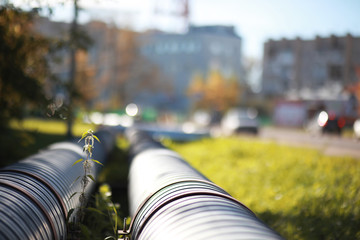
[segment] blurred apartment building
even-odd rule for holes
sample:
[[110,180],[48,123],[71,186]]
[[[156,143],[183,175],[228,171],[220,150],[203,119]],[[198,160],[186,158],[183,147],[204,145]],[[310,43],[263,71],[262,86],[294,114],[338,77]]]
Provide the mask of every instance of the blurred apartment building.
[[213,70],[217,70],[226,78],[235,77],[240,83],[240,78],[242,74],[241,51],[241,38],[236,34],[233,26],[190,26],[188,32],[184,34],[167,33],[156,31],[151,31],[144,33],[139,36],[139,42],[141,49],[141,53],[150,61],[156,64],[167,80],[173,87],[173,107],[177,110],[185,112],[189,109],[190,100],[186,95],[190,82],[195,74],[201,74],[204,78]]
[[265,95],[270,96],[283,96],[295,99],[335,99],[341,97],[342,92],[345,87],[359,81],[359,76],[355,75],[360,68],[360,37],[355,37],[349,34],[345,36],[317,37],[311,40],[305,40],[298,38],[291,40],[287,39],[267,41],[264,46],[263,65],[263,78],[262,90]]
[[356,96],[357,92],[356,87],[360,80],[360,37],[356,37],[349,34],[345,36],[315,37],[315,39],[305,40],[298,38],[292,40],[286,39],[267,41],[264,46],[262,83],[262,92],[267,97],[274,97],[282,100],[277,103],[274,112],[275,123],[282,125],[297,126],[301,126],[316,111],[321,109],[334,112],[339,115],[346,116],[353,118],[359,114],[359,106],[360,96]]
[[[87,32],[93,42],[87,52],[79,53],[77,57],[77,77],[82,85],[88,86],[86,91],[96,99],[89,99],[89,107],[104,110],[119,108],[131,102],[161,110],[172,110],[185,113],[190,109],[190,102],[186,95],[191,80],[196,73],[205,76],[212,70],[217,70],[225,77],[235,77],[240,81],[241,71],[241,39],[235,32],[234,26],[204,26],[198,27],[192,26],[186,34],[167,33],[154,30],[141,33],[137,33],[130,30],[122,29],[95,20],[80,27]],[[52,22],[45,18],[41,18],[37,22],[35,27],[38,32],[48,36],[64,38],[68,35],[70,24],[66,23]],[[60,54],[63,59],[61,63],[53,64],[53,70],[57,76],[64,81],[69,78],[69,54],[64,50]],[[61,88],[55,91],[61,92]]]
[[[76,63],[77,67],[76,76],[76,86],[84,93],[88,95],[87,104],[89,108],[96,109],[102,111],[112,110],[118,108],[126,102],[130,100],[131,96],[129,93],[133,85],[136,85],[137,77],[131,71],[140,63],[142,67],[137,69],[138,74],[147,65],[140,62],[137,53],[137,46],[134,45],[137,34],[129,30],[121,30],[114,26],[98,21],[92,21],[88,23],[80,26],[81,31],[85,32],[91,40],[90,46],[86,51],[78,50],[76,57]],[[70,23],[50,21],[48,18],[38,18],[34,27],[36,31],[51,38],[59,39],[67,41],[69,38]],[[60,60],[51,64],[52,71],[63,84],[70,80],[70,54],[68,49],[63,49],[57,53]],[[58,95],[62,95],[66,98],[67,93],[61,84],[53,85],[53,92]]]

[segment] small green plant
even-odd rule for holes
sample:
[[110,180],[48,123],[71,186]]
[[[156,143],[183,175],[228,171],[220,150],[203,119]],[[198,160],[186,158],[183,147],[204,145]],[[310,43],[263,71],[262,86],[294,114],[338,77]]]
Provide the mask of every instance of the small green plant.
[[86,216],[83,223],[86,227],[85,232],[81,232],[82,234],[82,239],[86,240],[101,239],[107,240],[110,239],[119,240],[118,228],[121,227],[121,222],[118,213],[120,209],[120,203],[113,203],[111,199],[112,195],[111,187],[108,184],[104,183],[98,187],[98,192],[89,199],[88,205],[86,209]]
[[[95,140],[100,141],[94,134],[93,130],[89,129],[89,130],[83,133],[81,138],[79,142],[84,139],[84,143],[83,150],[86,154],[86,159],[80,159],[74,162],[73,166],[81,162],[82,162],[84,171],[83,175],[76,178],[74,182],[75,182],[81,179],[81,192],[75,192],[70,196],[69,200],[76,195],[79,194],[79,199],[80,205],[76,215],[76,219],[75,223],[70,228],[74,229],[75,232],[79,232],[82,229],[81,222],[83,222],[85,213],[85,208],[87,201],[87,197],[85,191],[90,181],[94,181],[95,183],[95,178],[91,174],[91,170],[93,162],[97,164],[103,165],[102,163],[92,158]],[[70,217],[74,210],[75,209],[71,209],[68,214],[68,218]]]
[[98,202],[103,202],[105,206],[105,209],[103,206],[103,211],[107,210],[106,211],[111,223],[113,232],[113,235],[108,236],[103,240],[113,239],[117,240],[119,238],[118,233],[118,211],[119,205],[114,203],[110,200],[110,196],[112,195],[110,187],[108,184],[104,184],[99,187],[100,198],[97,202],[97,205],[99,205]]

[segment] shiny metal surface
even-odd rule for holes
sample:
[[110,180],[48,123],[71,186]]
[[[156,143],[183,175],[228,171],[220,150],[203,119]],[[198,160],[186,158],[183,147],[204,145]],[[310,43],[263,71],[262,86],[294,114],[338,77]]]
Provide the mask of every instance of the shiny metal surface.
[[[82,164],[71,165],[80,158],[87,158],[82,150],[82,143],[63,142],[51,145],[47,149],[10,166],[4,168],[0,170],[0,239],[66,239],[66,218],[70,209],[76,209],[79,205],[79,201],[77,197],[69,198],[73,193],[81,191],[81,185],[80,181],[74,181],[83,174]],[[95,134],[102,142],[95,144],[93,158],[105,164],[106,156],[112,148],[114,143],[114,137],[110,130],[103,129]],[[102,166],[93,164],[91,173],[95,177]],[[92,180],[86,190],[89,195],[94,186]],[[73,218],[75,214],[70,215]]]
[[132,239],[139,240],[185,239],[189,240],[214,239],[283,239],[278,234],[263,223],[252,211],[209,180],[191,166],[176,153],[163,147],[160,143],[156,142],[143,132],[133,129],[127,130],[127,136],[131,144],[130,152],[132,157],[129,175],[129,193],[130,213],[133,218],[130,228]]

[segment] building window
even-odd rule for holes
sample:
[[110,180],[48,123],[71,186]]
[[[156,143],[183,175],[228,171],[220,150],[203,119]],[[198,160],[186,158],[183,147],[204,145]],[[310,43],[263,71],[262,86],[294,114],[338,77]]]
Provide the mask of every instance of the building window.
[[336,50],[341,49],[341,44],[339,38],[335,36],[331,36],[330,39],[331,48]]
[[220,55],[222,52],[222,48],[221,44],[220,44],[217,42],[212,42],[209,47],[210,49],[211,54],[214,55]]
[[342,77],[342,69],[341,65],[329,65],[328,68],[328,75],[330,79],[335,80],[340,80]]
[[179,51],[179,47],[178,43],[174,41],[174,42],[169,43],[169,52],[172,53],[177,53]]
[[155,49],[155,53],[159,55],[164,53],[165,51],[165,49],[164,44],[160,43],[158,43],[157,45],[156,43]]
[[195,43],[191,41],[192,42],[190,42],[186,45],[186,49],[187,53],[193,53],[195,51],[196,47]]
[[276,50],[274,46],[271,45],[268,47],[267,54],[269,57],[270,58],[274,57],[276,54]]
[[319,52],[324,50],[324,44],[322,39],[318,36],[316,36],[316,38],[314,42],[315,42],[315,47],[318,52],[319,50]]

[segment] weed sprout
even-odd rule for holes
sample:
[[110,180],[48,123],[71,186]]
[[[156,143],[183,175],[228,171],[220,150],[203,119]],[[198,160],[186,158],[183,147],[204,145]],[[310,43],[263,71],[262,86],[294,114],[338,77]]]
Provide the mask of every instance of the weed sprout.
[[[79,200],[80,204],[79,209],[77,213],[77,225],[75,225],[75,230],[80,228],[80,224],[84,219],[85,209],[87,198],[85,192],[86,188],[89,184],[90,180],[95,181],[94,177],[91,174],[92,163],[103,165],[102,163],[92,158],[93,151],[94,147],[94,139],[100,142],[100,141],[94,134],[93,130],[89,129],[89,130],[83,133],[81,138],[78,142],[84,139],[84,143],[83,150],[86,154],[86,159],[80,159],[74,162],[73,166],[78,163],[82,162],[84,171],[83,175],[76,178],[75,183],[81,177],[81,192],[76,192],[72,194],[69,200],[77,194],[79,194]],[[68,215],[70,215],[73,211],[73,209],[69,211]]]

